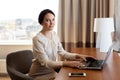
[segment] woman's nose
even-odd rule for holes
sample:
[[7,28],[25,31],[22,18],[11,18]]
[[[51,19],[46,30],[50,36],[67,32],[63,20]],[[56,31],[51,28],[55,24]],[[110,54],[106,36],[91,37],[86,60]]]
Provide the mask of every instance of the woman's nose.
[[50,21],[50,24],[54,24],[54,21]]

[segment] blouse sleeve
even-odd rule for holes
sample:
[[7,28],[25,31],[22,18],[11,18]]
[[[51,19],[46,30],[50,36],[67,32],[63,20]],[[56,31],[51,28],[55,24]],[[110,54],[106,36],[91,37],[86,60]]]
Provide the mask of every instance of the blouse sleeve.
[[63,60],[65,59],[74,60],[75,60],[77,54],[75,54],[68,52],[64,50],[60,41],[58,37],[57,36],[56,34],[57,39],[56,39],[58,42],[58,54],[60,54],[61,55]]
[[63,62],[61,61],[52,61],[48,59],[47,55],[43,46],[45,46],[45,44],[37,38],[35,38],[37,37],[33,38],[33,51],[36,61],[37,59],[39,63],[43,66],[55,68],[58,68],[62,66],[63,64]]
[[60,54],[61,55],[63,60],[65,59],[74,60],[75,60],[77,54],[73,53],[75,54],[65,51],[62,46],[60,42],[59,44],[58,48],[59,46],[58,50],[58,54]]

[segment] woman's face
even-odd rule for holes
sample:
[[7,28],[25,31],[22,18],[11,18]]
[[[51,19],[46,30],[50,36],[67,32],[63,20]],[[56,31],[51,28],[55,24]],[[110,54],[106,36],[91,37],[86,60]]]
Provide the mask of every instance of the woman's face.
[[54,29],[55,21],[55,16],[53,14],[49,13],[45,15],[42,23],[43,29],[47,31],[50,31]]

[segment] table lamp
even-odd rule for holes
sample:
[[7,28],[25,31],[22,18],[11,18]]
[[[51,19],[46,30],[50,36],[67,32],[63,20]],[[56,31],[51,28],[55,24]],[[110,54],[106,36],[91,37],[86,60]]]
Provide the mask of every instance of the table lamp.
[[107,52],[109,48],[112,44],[112,32],[114,32],[114,22],[113,18],[95,18],[94,21],[94,32],[97,32],[96,46],[96,48],[100,48],[100,52]]

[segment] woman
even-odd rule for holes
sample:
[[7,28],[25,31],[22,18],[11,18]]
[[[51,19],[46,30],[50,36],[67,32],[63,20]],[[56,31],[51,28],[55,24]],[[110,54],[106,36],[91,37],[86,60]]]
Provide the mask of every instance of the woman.
[[[42,11],[39,16],[38,20],[39,24],[43,26],[42,30],[33,38],[33,47],[34,59],[30,70],[29,75],[32,77],[36,80],[53,80],[55,77],[57,73],[56,74],[56,70],[60,70],[59,69],[64,66],[69,67],[79,68],[79,67],[83,66],[82,61],[85,61],[87,56],[74,53],[66,52],[63,48],[56,33],[53,31],[55,23],[55,14],[51,11],[52,10],[46,9]],[[58,54],[63,58],[61,59],[66,59],[66,61],[58,61],[57,58]]]

